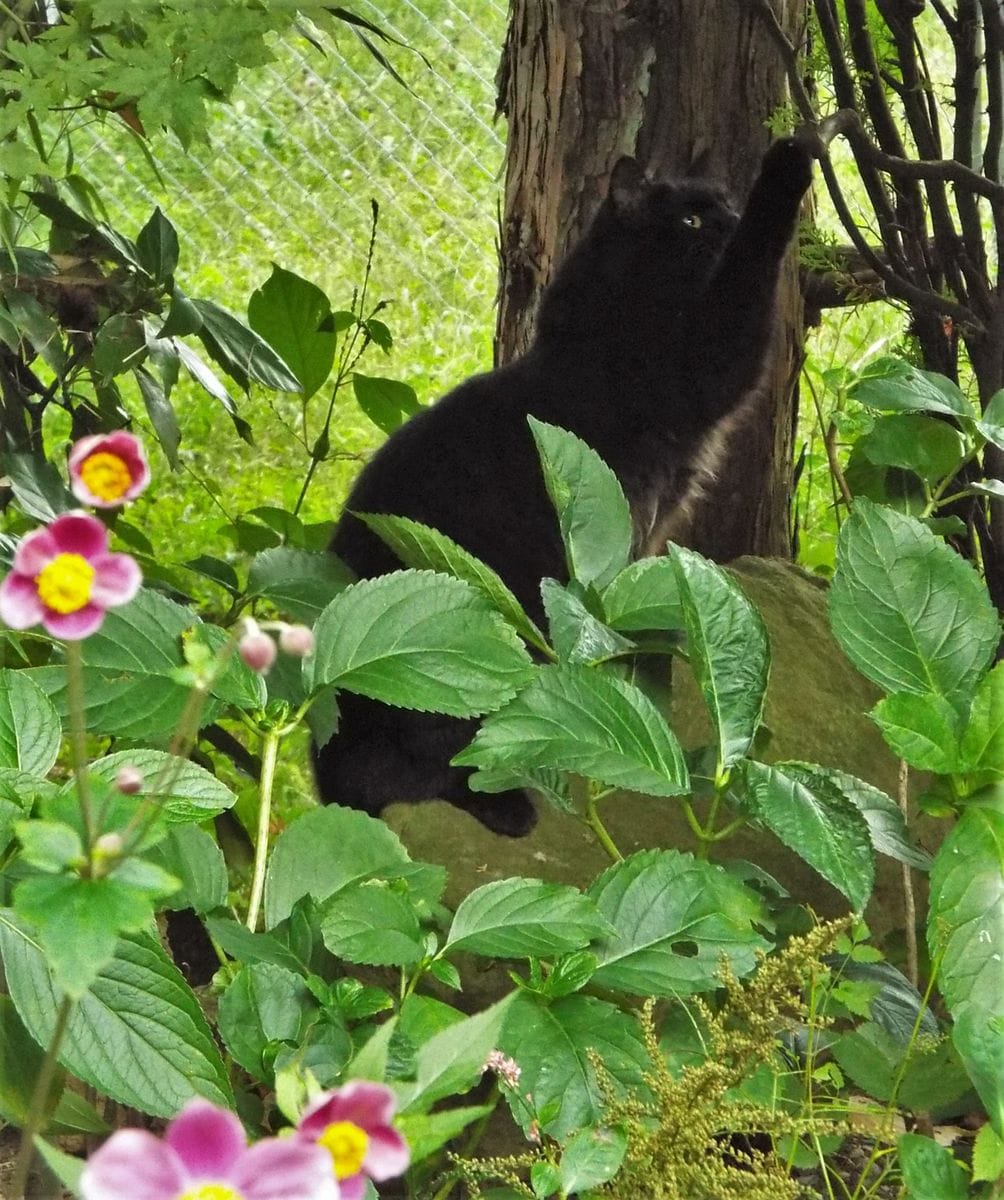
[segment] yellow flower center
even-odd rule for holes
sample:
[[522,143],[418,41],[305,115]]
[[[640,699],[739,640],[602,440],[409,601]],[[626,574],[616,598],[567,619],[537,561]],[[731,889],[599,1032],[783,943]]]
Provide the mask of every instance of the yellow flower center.
[[353,1123],[346,1121],[339,1121],[328,1125],[316,1141],[328,1151],[333,1159],[335,1176],[340,1180],[355,1175],[360,1171],[368,1146],[369,1138],[365,1131]]
[[225,1184],[211,1182],[196,1185],[194,1188],[187,1190],[179,1196],[177,1200],[244,1200],[242,1194]]
[[35,579],[41,601],[47,608],[62,614],[73,613],[84,607],[90,601],[92,584],[95,573],[93,566],[81,555],[74,553],[61,553],[45,566]]
[[130,487],[132,480],[127,464],[118,456],[106,451],[98,451],[86,458],[79,468],[80,477],[90,492],[105,501],[111,502],[121,499]]

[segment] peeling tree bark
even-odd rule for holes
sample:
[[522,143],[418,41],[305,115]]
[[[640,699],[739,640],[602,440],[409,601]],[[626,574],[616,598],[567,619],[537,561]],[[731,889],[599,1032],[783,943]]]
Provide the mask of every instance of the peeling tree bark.
[[[725,181],[738,200],[744,199],[770,137],[765,122],[787,96],[783,64],[745,0],[510,0],[510,25],[501,68],[499,107],[509,118],[505,203],[501,235],[501,273],[495,361],[506,362],[528,346],[538,297],[566,250],[578,239],[603,198],[610,169],[621,154],[634,154],[654,178],[668,178],[691,171]],[[790,556],[789,514],[792,450],[802,323],[797,274],[793,254],[780,284],[778,333],[765,376],[764,395],[736,432],[717,487],[697,511],[691,543],[702,552],[723,562],[746,552]],[[805,0],[772,0],[791,40],[799,41]]]

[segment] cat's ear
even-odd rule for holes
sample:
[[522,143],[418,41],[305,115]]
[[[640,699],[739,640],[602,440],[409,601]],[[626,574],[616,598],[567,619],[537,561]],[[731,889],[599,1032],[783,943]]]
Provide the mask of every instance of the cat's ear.
[[637,207],[647,187],[647,181],[643,171],[635,158],[624,156],[617,161],[610,175],[608,196],[618,211],[630,211]]

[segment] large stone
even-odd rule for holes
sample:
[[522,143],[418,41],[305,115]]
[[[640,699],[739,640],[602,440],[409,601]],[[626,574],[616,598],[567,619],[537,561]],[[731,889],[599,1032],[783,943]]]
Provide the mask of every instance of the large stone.
[[[772,665],[764,715],[770,738],[761,755],[765,761],[796,759],[842,769],[896,796],[899,767],[867,714],[881,695],[843,656],[827,626],[825,583],[782,560],[743,558],[729,568],[764,618],[771,639]],[[454,907],[470,890],[494,879],[523,876],[584,886],[611,863],[591,832],[573,818],[542,804],[539,824],[525,840],[497,837],[464,812],[438,801],[425,804],[392,806],[384,815],[416,859],[441,863],[450,869],[446,902]],[[601,814],[616,844],[624,855],[649,846],[695,849],[695,840],[678,801],[620,793],[603,800]],[[748,859],[776,877],[798,899],[825,917],[847,912],[847,901],[796,855],[767,832],[746,828],[721,845],[718,857]],[[687,749],[709,743],[711,728],[702,698],[684,663],[674,663],[670,724]],[[866,916],[878,937],[905,924],[901,864],[880,856],[875,890]]]

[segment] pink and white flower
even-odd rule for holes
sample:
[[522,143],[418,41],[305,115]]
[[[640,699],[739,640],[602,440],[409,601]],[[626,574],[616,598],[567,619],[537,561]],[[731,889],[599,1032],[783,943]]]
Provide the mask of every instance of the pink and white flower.
[[329,1155],[299,1137],[265,1139],[248,1148],[244,1131],[237,1116],[204,1100],[195,1098],[170,1122],[162,1140],[140,1129],[123,1129],[113,1134],[89,1160],[79,1181],[82,1200],[339,1200],[338,1187],[332,1175]]
[[72,641],[86,638],[100,627],[106,610],[134,599],[142,580],[140,568],[129,555],[108,552],[108,531],[98,519],[82,512],[70,512],[57,517],[48,527],[31,532],[22,539],[15,553],[12,570],[0,584],[0,619],[13,629],[25,629],[40,623],[52,636]]
[[378,1182],[404,1173],[410,1161],[409,1149],[404,1139],[391,1125],[395,1107],[395,1096],[385,1085],[360,1081],[353,1081],[332,1092],[321,1094],[305,1109],[298,1126],[299,1140],[323,1147],[329,1155],[329,1171],[333,1165],[342,1200],[359,1200],[364,1195],[367,1178]]
[[87,436],[78,440],[71,449],[68,460],[71,490],[79,501],[96,507],[112,508],[134,499],[144,490],[150,479],[150,471],[141,442],[131,433],[121,430],[112,433]]

